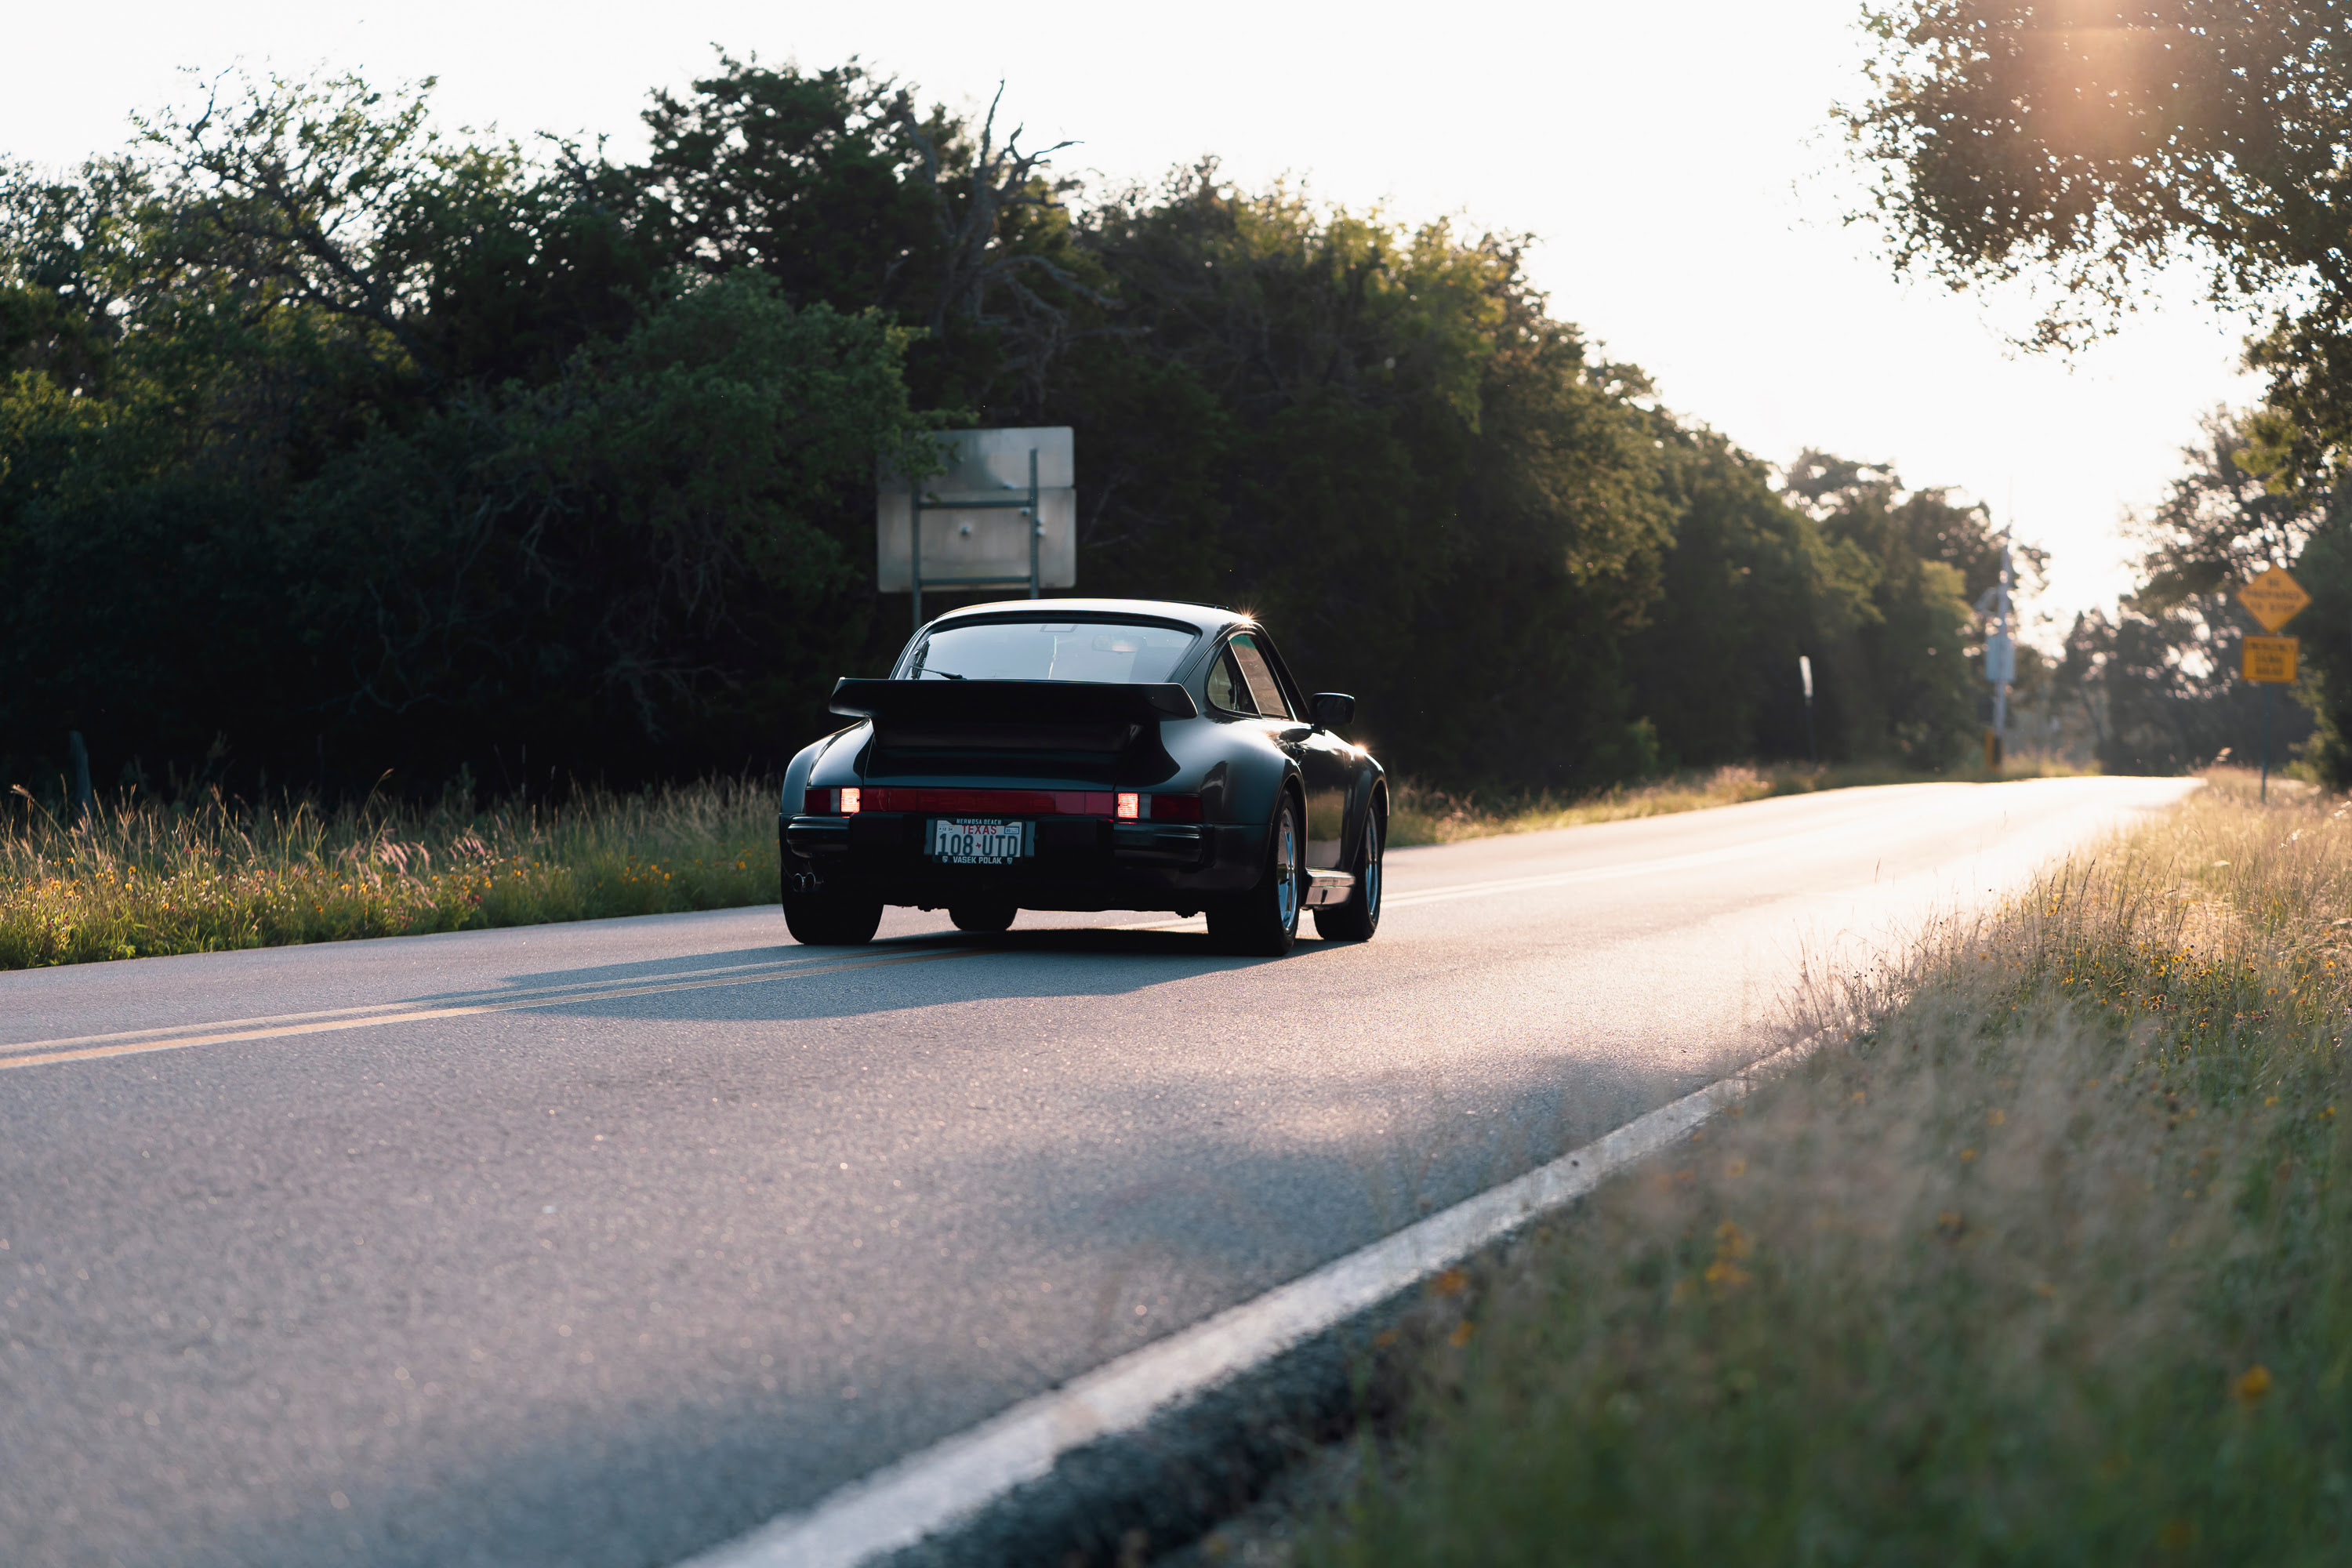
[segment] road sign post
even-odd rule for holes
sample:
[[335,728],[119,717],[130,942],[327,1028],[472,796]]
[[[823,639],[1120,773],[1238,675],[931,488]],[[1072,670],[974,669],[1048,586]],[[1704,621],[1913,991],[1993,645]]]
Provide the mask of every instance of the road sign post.
[[1998,770],[2003,763],[2007,700],[2014,677],[2014,641],[2011,631],[2011,559],[2008,537],[2003,535],[1999,581],[1978,600],[1978,612],[1995,617],[1995,629],[1987,637],[1984,652],[1984,677],[1993,689],[1992,723],[1985,737],[1985,758],[1988,770]]
[[2299,638],[2274,637],[2248,637],[2242,639],[2242,675],[2245,679],[2262,686],[2263,699],[2260,799],[2266,804],[2272,701],[2272,691],[2276,685],[2292,684],[2296,677],[2299,648]]
[[[2266,804],[2271,721],[2272,688],[2295,681],[2300,639],[2273,636],[2242,638],[2242,678],[2263,687],[2263,707],[2260,799]],[[2239,601],[2267,632],[2274,634],[2310,603],[2310,596],[2286,571],[2273,566],[2249,582],[2238,594]]]

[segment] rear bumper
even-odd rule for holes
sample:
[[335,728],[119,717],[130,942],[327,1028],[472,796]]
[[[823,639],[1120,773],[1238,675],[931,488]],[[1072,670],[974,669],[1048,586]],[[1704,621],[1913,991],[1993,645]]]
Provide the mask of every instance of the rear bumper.
[[793,816],[780,821],[786,873],[813,874],[823,882],[845,881],[877,890],[886,903],[933,907],[971,900],[1007,901],[1024,908],[1064,910],[1197,909],[1207,897],[1245,890],[1256,883],[1265,853],[1265,829],[1245,825],[1120,822],[1087,817],[1041,818],[1036,821],[1034,854],[1004,867],[955,867],[933,863],[924,853],[927,815],[862,812],[853,817]]

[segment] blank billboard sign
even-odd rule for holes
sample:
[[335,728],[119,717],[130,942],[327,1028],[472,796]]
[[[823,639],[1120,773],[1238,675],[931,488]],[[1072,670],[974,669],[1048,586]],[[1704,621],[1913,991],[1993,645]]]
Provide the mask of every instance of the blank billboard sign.
[[[927,590],[1026,586],[1032,579],[1032,521],[1024,510],[1029,505],[1034,457],[1037,507],[1034,562],[1039,587],[1068,588],[1076,586],[1076,514],[1073,430],[1067,426],[943,431],[931,438],[946,469],[919,481],[922,494],[920,554],[922,586]],[[914,587],[914,553],[910,522],[915,511],[908,479],[886,468],[878,477],[877,584],[882,592],[908,592]]]

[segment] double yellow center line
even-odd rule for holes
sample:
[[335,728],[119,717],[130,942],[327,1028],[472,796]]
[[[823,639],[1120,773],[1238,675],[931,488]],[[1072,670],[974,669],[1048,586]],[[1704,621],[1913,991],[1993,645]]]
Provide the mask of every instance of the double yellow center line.
[[966,946],[896,952],[848,961],[826,962],[815,955],[693,971],[670,979],[618,979],[461,994],[426,1002],[408,1001],[249,1018],[0,1045],[0,1070],[252,1040],[289,1037],[404,1023],[446,1020],[488,1014],[764,983],[968,956],[986,950]]
[[[517,987],[313,1012],[0,1045],[0,1070],[234,1042],[283,1037],[808,977],[971,955],[995,951],[983,943],[910,949],[847,960],[811,953],[736,965],[692,970],[667,978],[623,978],[532,987]],[[1512,894],[1688,870],[1760,857],[1790,855],[1816,842],[1848,838],[1855,829],[1849,821],[1768,839],[1745,841],[1660,858],[1389,892],[1384,903],[1390,910],[1453,900]],[[1206,923],[1197,915],[1186,920],[1160,919],[1113,927],[1124,931],[1182,931]],[[1912,802],[1872,818],[1872,824],[1947,810],[1944,801]]]

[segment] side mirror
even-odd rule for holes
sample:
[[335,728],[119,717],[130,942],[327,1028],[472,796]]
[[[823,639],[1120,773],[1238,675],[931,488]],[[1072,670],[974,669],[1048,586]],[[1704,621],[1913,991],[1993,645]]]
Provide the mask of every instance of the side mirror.
[[1354,718],[1355,700],[1351,695],[1335,692],[1315,693],[1310,700],[1310,717],[1315,727],[1320,729],[1336,729],[1349,724]]

